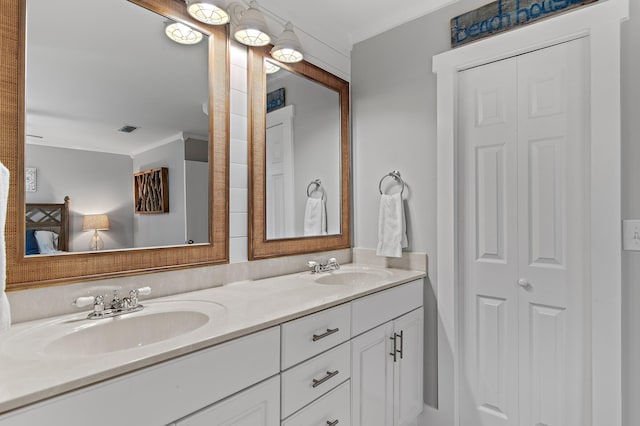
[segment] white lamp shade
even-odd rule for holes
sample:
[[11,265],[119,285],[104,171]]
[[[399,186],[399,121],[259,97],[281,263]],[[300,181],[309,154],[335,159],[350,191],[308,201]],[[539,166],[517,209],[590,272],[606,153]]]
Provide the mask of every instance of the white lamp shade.
[[210,25],[223,25],[229,22],[230,18],[229,14],[225,10],[225,5],[223,1],[219,0],[186,0],[187,10],[190,15],[197,20]]
[[109,230],[110,228],[109,217],[105,214],[98,214],[96,215],[85,215],[83,218],[83,224],[82,229],[83,231],[96,230]]
[[165,34],[172,40],[178,43],[183,44],[190,45],[199,43],[203,38],[203,34],[184,24],[177,22],[167,22],[165,28]]
[[268,28],[263,15],[257,8],[257,1],[251,1],[247,10],[243,12],[242,17],[235,30],[234,36],[237,41],[248,46],[264,46],[270,43],[271,39],[268,33]]
[[284,30],[277,40],[271,51],[271,54],[273,58],[279,61],[287,63],[293,63],[302,61],[304,57],[302,51],[300,42],[293,30],[293,26],[291,22],[287,22]]
[[277,72],[282,68],[277,65],[271,61],[265,59],[264,64],[265,73],[268,74],[272,74]]

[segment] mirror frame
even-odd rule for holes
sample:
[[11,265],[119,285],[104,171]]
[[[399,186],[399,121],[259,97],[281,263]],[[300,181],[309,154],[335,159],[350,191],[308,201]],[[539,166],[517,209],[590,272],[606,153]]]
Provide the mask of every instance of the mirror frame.
[[0,44],[1,48],[0,91],[0,161],[11,171],[5,231],[6,245],[6,274],[8,290],[17,290],[83,281],[224,263],[228,263],[228,170],[227,166],[229,147],[229,72],[227,27],[214,27],[203,24],[187,15],[185,4],[180,0],[128,0],[132,3],[177,21],[184,22],[209,36],[209,87],[210,109],[209,164],[210,170],[209,193],[209,244],[116,250],[100,252],[84,252],[47,256],[25,256],[25,173],[24,169],[25,149],[25,50],[26,0],[0,0]]
[[249,108],[249,127],[248,131],[249,147],[249,259],[253,260],[330,250],[351,248],[350,211],[350,164],[349,83],[330,73],[306,61],[293,64],[277,63],[283,69],[306,78],[337,92],[339,96],[340,109],[341,195],[341,217],[340,234],[320,236],[298,237],[268,240],[266,238],[266,115],[266,75],[263,64],[265,59],[271,59],[270,52],[271,46],[260,48],[248,48]]

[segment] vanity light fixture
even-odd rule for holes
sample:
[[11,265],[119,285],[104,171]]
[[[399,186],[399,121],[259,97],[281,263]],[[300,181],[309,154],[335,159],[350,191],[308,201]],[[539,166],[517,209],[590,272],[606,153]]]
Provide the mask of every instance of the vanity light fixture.
[[265,59],[264,63],[265,69],[265,73],[268,74],[273,74],[277,72],[282,68],[280,67],[271,61]]
[[303,60],[303,55],[300,42],[293,30],[293,26],[291,22],[287,22],[283,31],[276,42],[270,53],[273,58],[284,63],[295,63]]
[[231,12],[232,22],[237,23],[234,32],[234,38],[239,42],[248,46],[264,46],[270,43],[271,38],[268,34],[268,28],[264,16],[258,9],[257,1],[253,0],[249,4],[249,8],[243,11],[241,5],[237,3],[231,4]]
[[104,248],[104,244],[98,232],[100,230],[110,230],[109,219],[106,214],[96,214],[94,215],[84,215],[83,220],[82,231],[89,231],[93,229],[94,233],[91,239],[89,248],[93,251],[100,250]]
[[186,25],[179,22],[167,21],[165,24],[165,34],[172,40],[178,43],[187,45],[191,45],[199,43],[203,38],[203,34],[197,31]]
[[211,25],[223,25],[229,22],[230,20],[229,14],[226,12],[224,2],[221,0],[186,0],[188,14],[199,21]]

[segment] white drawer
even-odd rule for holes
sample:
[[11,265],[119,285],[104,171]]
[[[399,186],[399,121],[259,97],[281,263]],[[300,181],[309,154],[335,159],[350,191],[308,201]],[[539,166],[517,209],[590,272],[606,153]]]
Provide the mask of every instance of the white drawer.
[[352,311],[352,322],[351,335],[354,337],[362,333],[388,321],[396,318],[423,305],[423,293],[424,279],[420,279],[355,300],[351,303]]
[[347,342],[323,354],[309,360],[282,373],[282,410],[281,415],[283,419],[289,416],[299,409],[316,399],[346,380],[350,377],[350,343]]
[[314,356],[350,339],[351,322],[350,317],[351,313],[349,304],[345,304],[329,309],[283,324],[281,331],[281,369],[284,370],[296,364]]
[[319,399],[282,422],[282,426],[294,426],[325,425],[348,426],[351,424],[351,411],[350,402],[351,396],[350,381],[347,381],[342,384]]

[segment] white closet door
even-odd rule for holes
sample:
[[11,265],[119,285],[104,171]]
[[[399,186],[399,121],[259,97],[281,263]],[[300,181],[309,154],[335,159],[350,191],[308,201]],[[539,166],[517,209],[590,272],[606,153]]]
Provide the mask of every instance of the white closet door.
[[588,277],[585,271],[588,245],[588,163],[589,141],[585,139],[589,98],[585,84],[588,80],[584,40],[578,40],[461,72],[459,83],[460,190],[461,277],[463,287],[462,374],[460,378],[461,426],[531,425],[540,426],[584,426],[589,424],[589,391],[588,310],[584,306],[584,292],[588,290]]
[[585,292],[589,289],[586,258],[589,241],[588,157],[589,147],[586,128],[589,101],[588,82],[587,39],[580,39],[518,57],[518,143],[519,281],[520,390],[520,425],[557,426],[585,426],[590,422],[580,414],[589,406],[587,398],[589,387],[588,360],[589,346],[585,344]]
[[508,59],[459,73],[459,135],[461,143],[459,152],[462,259],[461,278],[464,282],[462,376],[460,381],[461,413],[461,426],[509,426],[518,424],[517,357],[518,289],[514,282],[517,272],[517,169],[516,60]]

